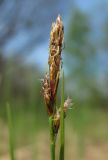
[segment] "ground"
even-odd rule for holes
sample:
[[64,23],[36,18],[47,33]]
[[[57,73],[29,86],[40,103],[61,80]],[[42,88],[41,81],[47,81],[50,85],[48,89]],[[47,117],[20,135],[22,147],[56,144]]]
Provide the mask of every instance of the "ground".
[[[17,160],[28,160],[32,159],[43,160],[50,160],[49,138],[49,135],[48,130],[42,130],[38,132],[38,133],[31,143],[26,145],[17,147],[15,152]],[[108,160],[108,141],[105,142],[107,143],[100,141],[94,141],[87,139],[86,138],[85,147],[85,152],[84,154],[85,160]],[[65,138],[65,149],[66,147],[65,154],[66,160],[69,160],[74,159],[74,160],[78,159],[77,144],[77,136],[75,132],[70,128],[68,128],[68,133],[66,133]],[[0,126],[0,159],[3,160],[9,160],[8,147],[8,131],[6,126],[1,121]],[[59,151],[58,144],[59,143],[57,140],[56,156],[58,156]]]

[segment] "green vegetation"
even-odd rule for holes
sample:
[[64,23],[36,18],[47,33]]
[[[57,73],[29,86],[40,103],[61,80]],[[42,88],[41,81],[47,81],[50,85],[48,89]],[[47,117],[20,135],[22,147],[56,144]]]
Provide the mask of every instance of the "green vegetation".
[[60,125],[61,123],[60,128],[60,151],[59,160],[64,160],[64,148],[65,144],[64,143],[65,139],[64,141],[65,137],[65,131],[64,116],[65,116],[64,113],[64,71],[63,71],[61,87],[61,113],[60,117],[61,115],[60,120]]
[[7,103],[7,110],[8,124],[9,138],[9,148],[10,156],[11,160],[15,160],[14,149],[15,149],[14,146],[15,148],[14,143],[14,139],[15,137],[13,132],[14,132],[13,124],[11,123],[13,123],[13,119],[12,118],[10,105]]

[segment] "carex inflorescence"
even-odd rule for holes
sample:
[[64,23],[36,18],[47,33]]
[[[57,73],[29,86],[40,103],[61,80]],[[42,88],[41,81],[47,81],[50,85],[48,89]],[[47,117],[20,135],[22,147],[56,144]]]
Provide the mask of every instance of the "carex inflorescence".
[[[60,76],[61,60],[61,56],[62,48],[64,40],[64,28],[63,23],[61,19],[60,15],[59,15],[56,20],[56,22],[52,24],[50,36],[49,54],[48,65],[49,63],[49,75],[47,72],[42,82],[42,88],[44,100],[47,108],[48,115],[51,116],[53,115],[54,119],[55,129],[56,127],[57,133],[60,123],[60,109],[57,110],[56,106],[55,105],[56,97],[58,86]],[[64,111],[65,113],[68,107],[69,105],[70,107],[71,101],[69,98],[64,104]],[[68,102],[70,103],[67,103]]]

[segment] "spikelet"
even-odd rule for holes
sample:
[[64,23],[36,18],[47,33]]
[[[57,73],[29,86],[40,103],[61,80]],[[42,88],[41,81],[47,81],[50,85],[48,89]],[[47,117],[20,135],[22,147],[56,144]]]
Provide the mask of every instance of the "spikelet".
[[55,23],[52,24],[51,32],[50,34],[50,38],[49,55],[48,63],[49,65],[49,77],[47,73],[42,81],[42,88],[44,100],[47,108],[48,115],[51,116],[52,114],[56,114],[56,110],[55,103],[56,96],[59,80],[60,69],[61,61],[61,56],[62,46],[64,38],[64,29],[62,21],[60,16],[58,16]]
[[73,100],[68,97],[65,101],[64,104],[64,113],[66,113],[66,112],[70,107],[71,109],[72,104],[73,105],[72,101]]
[[44,79],[42,81],[42,90],[44,99],[47,109],[48,114],[49,116],[52,115],[53,111],[53,109],[51,101],[51,91],[49,82],[49,78],[48,74],[46,74]]
[[60,125],[60,114],[59,110],[57,110],[54,116],[54,131],[57,135]]
[[56,20],[56,23],[54,23],[53,22],[51,31],[50,35],[50,39],[49,54],[49,62],[48,60],[49,66],[50,81],[51,95],[53,100],[55,100],[58,86],[59,78],[60,71],[61,57],[62,46],[64,38],[64,29],[62,21],[60,16],[58,16]]

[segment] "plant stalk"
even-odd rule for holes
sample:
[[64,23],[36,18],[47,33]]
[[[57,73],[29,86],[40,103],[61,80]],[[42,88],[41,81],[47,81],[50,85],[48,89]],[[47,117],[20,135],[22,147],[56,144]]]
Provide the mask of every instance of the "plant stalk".
[[61,90],[61,108],[60,121],[60,149],[59,160],[64,160],[64,135],[65,137],[64,128],[65,128],[64,121],[64,73],[63,71],[62,77]]
[[50,148],[51,160],[55,160],[55,137],[53,125],[53,116],[50,116],[49,119],[50,135]]

